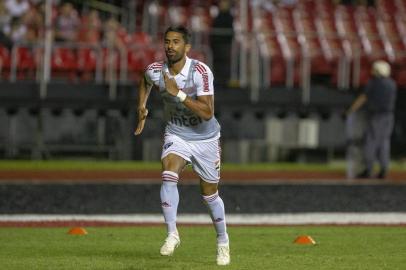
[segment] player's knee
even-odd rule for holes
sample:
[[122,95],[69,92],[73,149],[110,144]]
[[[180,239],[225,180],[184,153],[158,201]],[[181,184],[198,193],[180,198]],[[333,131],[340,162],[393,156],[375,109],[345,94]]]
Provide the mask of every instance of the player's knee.
[[217,183],[209,183],[202,180],[200,182],[201,194],[204,196],[209,196],[216,193],[217,191]]
[[184,161],[181,157],[171,154],[170,154],[163,159],[162,160],[162,170],[165,171],[170,171],[180,174],[183,168],[186,164],[185,159]]

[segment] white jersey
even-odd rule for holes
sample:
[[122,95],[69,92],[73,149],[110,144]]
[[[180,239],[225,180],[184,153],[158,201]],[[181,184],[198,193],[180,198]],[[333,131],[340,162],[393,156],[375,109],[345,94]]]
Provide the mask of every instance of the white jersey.
[[164,116],[167,123],[166,128],[166,133],[173,134],[187,141],[208,140],[218,139],[220,135],[220,125],[214,116],[207,122],[187,108],[178,98],[171,95],[166,91],[162,71],[166,72],[170,78],[174,78],[179,89],[186,93],[189,97],[195,99],[199,96],[208,95],[214,95],[213,79],[213,75],[208,66],[201,62],[187,57],[185,64],[181,72],[174,76],[170,75],[166,63],[162,62],[155,62],[148,66],[145,72],[145,77],[148,82],[159,88],[164,104]]

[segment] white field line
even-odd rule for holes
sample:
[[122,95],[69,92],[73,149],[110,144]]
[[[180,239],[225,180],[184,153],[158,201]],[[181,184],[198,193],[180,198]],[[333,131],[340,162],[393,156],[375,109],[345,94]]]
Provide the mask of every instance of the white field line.
[[[406,225],[406,212],[400,213],[309,213],[287,214],[230,214],[226,216],[227,223],[231,225],[318,225],[328,224],[347,225],[355,224],[376,225]],[[0,222],[85,222],[127,223],[131,224],[154,223],[160,224],[164,222],[162,215],[158,214],[137,214],[115,215],[45,215],[23,214],[13,214],[11,215],[0,215]],[[209,224],[212,222],[207,214],[183,214],[178,216],[178,223],[182,224]]]

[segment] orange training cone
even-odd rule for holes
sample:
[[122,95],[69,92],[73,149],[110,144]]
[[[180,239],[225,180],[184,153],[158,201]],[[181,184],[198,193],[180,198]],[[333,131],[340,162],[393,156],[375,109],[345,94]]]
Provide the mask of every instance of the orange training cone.
[[309,244],[313,245],[316,244],[316,243],[312,237],[307,235],[301,235],[303,236],[299,236],[295,239],[294,243],[299,244]]
[[76,228],[71,228],[68,232],[68,234],[73,235],[84,235],[88,234],[86,230],[84,228],[80,227],[74,227]]

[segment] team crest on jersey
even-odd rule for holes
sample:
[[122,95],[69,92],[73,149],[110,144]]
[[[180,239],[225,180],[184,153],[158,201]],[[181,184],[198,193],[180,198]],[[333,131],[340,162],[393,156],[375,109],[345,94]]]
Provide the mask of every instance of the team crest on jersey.
[[167,149],[174,143],[172,142],[168,142],[170,143],[166,143],[163,148],[166,150]]

